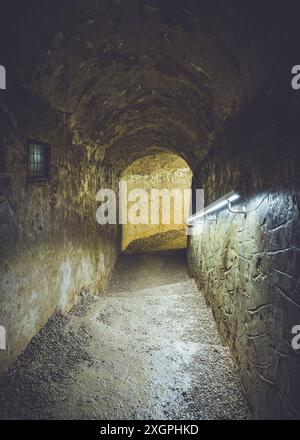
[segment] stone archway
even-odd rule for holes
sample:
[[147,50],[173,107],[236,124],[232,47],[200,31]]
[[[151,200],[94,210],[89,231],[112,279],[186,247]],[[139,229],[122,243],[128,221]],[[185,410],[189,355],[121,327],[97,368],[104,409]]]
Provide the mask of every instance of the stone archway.
[[[187,194],[191,187],[192,172],[186,162],[177,155],[172,153],[162,152],[154,155],[150,155],[135,161],[130,165],[126,169],[122,175],[122,180],[127,183],[128,191],[139,189],[146,192],[147,196],[147,224],[132,224],[128,223],[122,226],[122,250],[127,250],[127,252],[154,250],[162,250],[186,248],[187,244],[186,228],[186,224],[184,216],[184,203],[188,204],[190,199]],[[165,198],[161,197],[159,201],[159,208],[151,206],[151,199],[155,197],[157,189],[162,194],[166,194]],[[176,217],[174,207],[177,201],[176,207],[181,210],[178,217],[181,215],[181,223]],[[154,218],[153,211],[158,208],[159,219]],[[176,200],[177,192],[182,201]],[[184,201],[185,193],[188,198],[187,202]]]

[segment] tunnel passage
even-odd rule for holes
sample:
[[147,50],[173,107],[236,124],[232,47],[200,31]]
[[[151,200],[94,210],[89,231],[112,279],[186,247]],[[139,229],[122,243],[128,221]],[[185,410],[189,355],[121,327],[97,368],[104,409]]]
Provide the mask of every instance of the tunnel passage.
[[127,252],[152,251],[187,248],[187,228],[186,221],[189,213],[191,200],[192,173],[186,162],[178,156],[172,153],[162,152],[135,161],[127,167],[122,176],[122,181],[126,183],[127,192],[124,196],[127,202],[128,196],[133,190],[131,203],[127,204],[128,211],[134,204],[138,203],[137,215],[134,224],[129,221],[122,226],[122,249]]
[[207,308],[203,295],[199,293],[195,281],[190,279],[186,270],[184,249],[175,251],[143,253],[121,256],[106,293],[101,298],[85,293],[83,302],[74,308],[70,313],[52,318],[43,330],[34,338],[18,361],[18,365],[10,370],[0,378],[0,419],[98,419],[102,420],[149,419],[182,419],[188,416],[193,419],[235,419],[248,420],[250,416],[242,390],[236,366],[227,347],[222,346],[211,311]]
[[[131,162],[161,151],[157,146],[184,159],[191,169],[197,186],[205,189],[207,205],[233,189],[240,188],[249,216],[245,219],[222,212],[217,224],[211,223],[205,232],[191,238],[188,251],[189,269],[212,308],[223,342],[229,344],[238,364],[251,410],[256,418],[299,418],[299,353],[291,347],[291,328],[300,323],[299,310],[299,98],[290,86],[290,68],[296,63],[298,22],[293,1],[289,9],[255,2],[188,1],[130,0],[96,1],[92,0],[34,1],[23,2],[11,1],[1,16],[1,63],[6,67],[7,90],[0,95],[0,163],[1,273],[0,322],[7,330],[7,350],[0,352],[0,371],[4,372],[16,359],[36,333],[43,328],[55,311],[67,312],[80,301],[82,291],[104,292],[121,250],[121,228],[117,225],[99,226],[95,219],[97,191],[103,186],[117,190],[119,178]],[[29,181],[27,165],[28,146],[31,141],[49,145],[51,149],[49,175],[42,181]]]

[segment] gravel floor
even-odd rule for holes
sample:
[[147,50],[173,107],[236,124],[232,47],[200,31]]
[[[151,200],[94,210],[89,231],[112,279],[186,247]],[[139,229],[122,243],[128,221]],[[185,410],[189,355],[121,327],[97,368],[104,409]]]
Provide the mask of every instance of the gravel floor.
[[221,345],[214,320],[195,284],[186,273],[184,251],[166,252],[121,256],[107,295],[96,298],[85,293],[83,302],[67,315],[53,317],[42,331],[34,338],[15,364],[0,380],[0,419],[215,419],[248,419],[249,415],[246,402],[242,394],[236,367],[227,348]]

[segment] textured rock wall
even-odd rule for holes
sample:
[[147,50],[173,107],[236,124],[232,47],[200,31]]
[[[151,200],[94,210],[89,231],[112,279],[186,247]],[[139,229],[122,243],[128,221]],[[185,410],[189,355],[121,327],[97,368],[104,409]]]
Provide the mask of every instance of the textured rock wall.
[[[107,1],[87,0],[52,0],[28,1],[23,5],[17,0],[10,0],[11,14],[10,23],[6,17],[3,41],[9,41],[7,67],[9,72],[14,71],[21,84],[50,102],[52,107],[69,113],[72,125],[86,139],[98,144],[98,149],[104,152],[107,160],[121,168],[129,165],[132,161],[161,148],[180,154],[192,166],[198,164],[209,151],[214,142],[216,132],[223,123],[246,103],[252,100],[264,85],[270,90],[282,72],[286,75],[285,57],[289,56],[277,26],[284,25],[285,10],[280,9],[280,20],[273,20],[277,27],[273,29],[269,7],[251,2],[212,0],[188,0],[184,3],[180,0],[111,0]],[[18,3],[18,18],[15,13],[14,3]]]
[[[243,132],[240,118],[235,125],[231,125],[231,137],[224,136],[226,155],[221,148],[217,155],[212,153],[195,175],[198,179],[198,187],[205,187],[206,205],[235,188],[241,188],[243,196],[242,201],[248,212],[246,219],[240,214],[231,214],[226,209],[218,214],[217,223],[204,221],[195,228],[197,233],[189,238],[189,249],[188,258],[190,270],[211,306],[224,342],[229,344],[239,365],[244,387],[253,415],[258,418],[300,418],[300,378],[299,374],[300,354],[291,348],[292,327],[300,324],[300,224],[299,215],[300,199],[299,184],[296,170],[299,165],[296,140],[291,140],[295,132],[291,127],[286,133],[290,139],[283,139],[281,128],[265,125],[263,132],[253,138],[256,142],[251,144],[251,124],[248,125],[249,145],[238,131]],[[251,122],[258,123],[253,114]],[[231,145],[226,144],[228,138]],[[259,111],[256,117],[260,118]]]
[[[50,109],[46,104],[20,89],[18,93],[18,103],[12,102],[11,98],[1,106],[1,149],[0,224],[0,324],[5,326],[7,333],[7,350],[0,352],[0,373],[13,361],[39,329],[43,327],[56,309],[66,311],[77,302],[82,288],[90,289],[97,294],[105,288],[110,272],[118,254],[118,232],[112,227],[100,227],[96,222],[96,193],[100,186],[108,186],[112,184],[112,172],[99,168],[96,163],[91,164],[89,156],[93,147],[83,144],[74,144],[67,117]],[[29,139],[35,139],[47,142],[51,145],[51,176],[48,182],[40,183],[27,183],[26,178],[27,148]]]

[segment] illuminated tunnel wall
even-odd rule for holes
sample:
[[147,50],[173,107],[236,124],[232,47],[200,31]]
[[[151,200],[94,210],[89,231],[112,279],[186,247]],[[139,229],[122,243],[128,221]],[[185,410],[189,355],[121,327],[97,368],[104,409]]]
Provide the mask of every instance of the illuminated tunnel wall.
[[[122,176],[122,180],[127,183],[128,194],[132,190],[141,189],[145,194],[145,205],[143,209],[147,215],[148,224],[134,224],[128,223],[123,225],[122,230],[122,250],[127,249],[127,251],[139,250],[163,250],[181,248],[185,248],[187,244],[186,225],[186,218],[184,218],[184,190],[190,191],[192,182],[192,173],[187,163],[177,155],[165,152],[154,154],[133,162],[125,171]],[[151,195],[153,190],[164,191],[166,190],[168,195],[159,199],[158,218],[152,219]],[[176,202],[176,196],[172,195],[173,190],[178,191],[182,199],[182,207],[179,201],[178,206],[181,206],[181,222],[178,224],[173,206]],[[135,200],[128,204],[128,210],[135,203]],[[168,219],[170,216],[170,222],[163,221]],[[188,196],[187,205],[190,199]]]
[[[44,102],[22,89],[17,89],[17,100],[4,98],[8,108],[13,109],[6,115],[2,108],[0,121],[1,127],[1,152],[3,156],[0,172],[0,322],[7,330],[7,350],[0,350],[0,373],[6,370],[26,346],[31,339],[47,322],[54,312],[66,312],[81,300],[81,288],[88,289],[92,292],[100,294],[106,286],[120,251],[120,238],[116,224],[102,227],[96,223],[96,195],[99,188],[114,188],[113,170],[107,167],[103,169],[97,162],[90,164],[89,155],[93,153],[93,147],[84,143],[76,144],[72,138],[67,117],[52,109]],[[38,139],[51,145],[51,179],[41,183],[27,181],[27,156],[29,139]],[[13,119],[18,120],[18,131],[13,125]]]
[[[300,223],[299,219],[300,197],[297,181],[297,165],[295,161],[297,144],[292,130],[284,138],[274,120],[254,135],[251,155],[246,148],[248,140],[240,133],[231,145],[231,156],[223,153],[230,150],[228,145],[211,154],[196,174],[198,186],[206,189],[206,206],[233,189],[240,189],[242,198],[233,208],[238,210],[244,204],[248,213],[245,219],[242,214],[232,214],[225,208],[217,214],[217,222],[200,220],[195,228],[195,234],[190,237],[188,258],[190,270],[211,306],[224,342],[229,344],[239,366],[243,381],[243,385],[254,416],[260,418],[300,418],[300,381],[299,374],[300,360],[299,353],[292,348],[292,328],[300,323]],[[247,136],[255,131],[255,124],[259,127],[259,113],[249,126]],[[225,130],[223,139],[227,139]],[[237,127],[242,125],[241,119]]]

